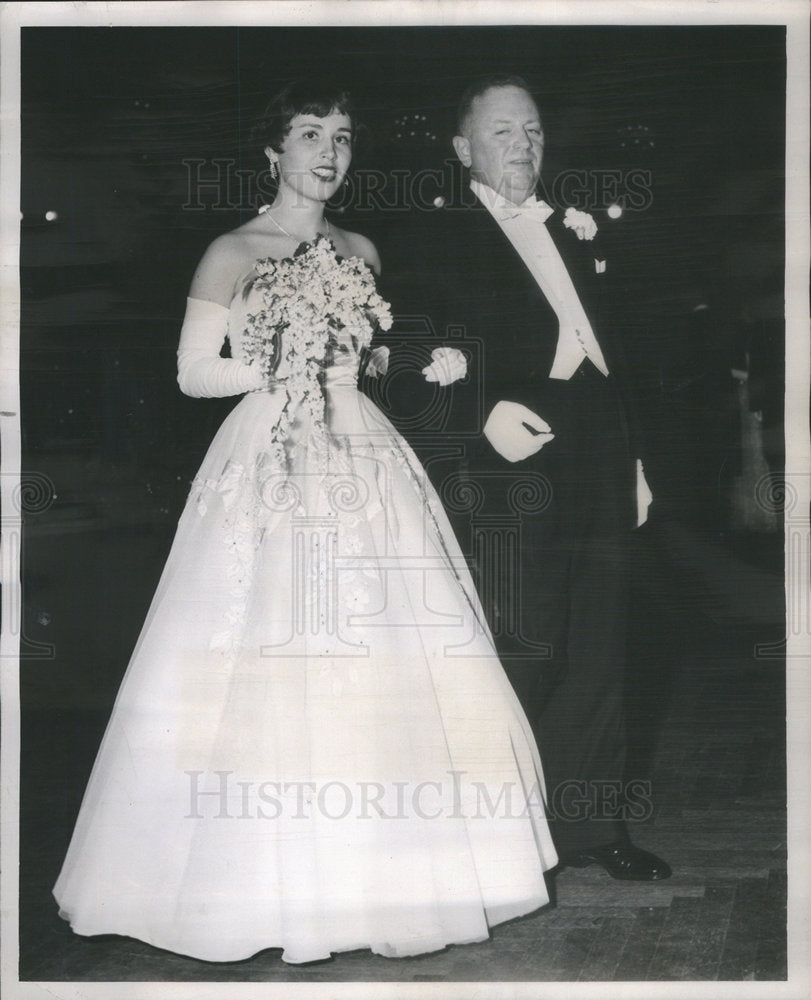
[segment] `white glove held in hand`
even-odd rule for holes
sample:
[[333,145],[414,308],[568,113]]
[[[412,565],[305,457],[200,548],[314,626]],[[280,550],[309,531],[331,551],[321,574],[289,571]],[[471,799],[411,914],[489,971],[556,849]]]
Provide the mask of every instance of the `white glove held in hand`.
[[192,397],[223,397],[266,388],[264,379],[258,366],[252,367],[236,359],[221,358],[219,354],[228,330],[229,309],[213,302],[189,297],[177,354],[178,362],[178,383],[182,392]]
[[388,369],[390,350],[387,346],[380,346],[371,351],[365,371],[366,375],[373,378],[386,375]]
[[540,450],[543,445],[554,438],[549,425],[529,409],[521,404],[507,401],[500,401],[495,405],[486,422],[483,431],[493,448],[508,461],[515,462],[525,459]]
[[437,382],[442,386],[446,386],[465,376],[467,372],[467,362],[462,352],[455,348],[441,347],[433,350],[431,354],[432,363],[423,369],[422,373],[428,382]]

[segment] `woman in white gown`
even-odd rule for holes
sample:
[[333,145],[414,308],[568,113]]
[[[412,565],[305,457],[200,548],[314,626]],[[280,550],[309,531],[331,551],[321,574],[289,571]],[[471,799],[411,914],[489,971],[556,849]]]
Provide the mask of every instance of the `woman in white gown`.
[[[215,437],[194,482],[163,574],[113,709],[55,891],[61,914],[80,935],[119,933],[198,959],[229,962],[278,946],[287,962],[307,962],[359,947],[393,958],[486,939],[493,924],[534,910],[548,902],[543,873],[557,862],[544,817],[541,767],[532,732],[497,659],[468,570],[443,509],[409,446],[355,385],[374,327],[391,322],[387,304],[375,292],[376,250],[366,238],[329,225],[323,207],[342,182],[352,154],[352,117],[347,97],[297,84],[284,89],[267,110],[264,140],[279,190],[268,210],[212,243],[195,273],[178,351],[179,386],[193,396],[244,395]],[[232,358],[219,357],[226,336]],[[427,376],[443,380],[441,366]]]

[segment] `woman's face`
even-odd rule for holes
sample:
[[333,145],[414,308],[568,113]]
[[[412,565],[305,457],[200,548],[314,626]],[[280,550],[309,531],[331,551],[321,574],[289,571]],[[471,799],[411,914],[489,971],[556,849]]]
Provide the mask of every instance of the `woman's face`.
[[284,139],[282,151],[277,154],[270,149],[266,150],[271,161],[277,158],[279,167],[279,183],[291,189],[302,197],[323,202],[329,199],[339,188],[350,164],[352,155],[352,122],[347,114],[334,112],[323,118],[309,114],[297,114],[291,121],[288,135]]

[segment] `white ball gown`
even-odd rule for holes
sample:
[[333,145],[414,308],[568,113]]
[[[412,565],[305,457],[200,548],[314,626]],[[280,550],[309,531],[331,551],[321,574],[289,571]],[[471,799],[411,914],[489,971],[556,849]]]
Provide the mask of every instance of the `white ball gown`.
[[[227,317],[232,359],[213,363],[247,368],[259,362],[247,352],[263,329],[276,346],[271,388],[246,394],[222,424],[192,485],[164,571],[116,700],[54,893],[62,915],[79,935],[119,934],[195,958],[218,962],[245,959],[266,948],[282,948],[287,962],[308,962],[360,947],[394,958],[487,939],[490,927],[548,903],[543,875],[557,860],[544,816],[542,769],[532,732],[496,656],[469,572],[443,508],[409,446],[355,383],[369,323],[331,308],[329,281],[347,265],[323,239],[296,252],[309,266],[307,282],[262,260],[240,284]],[[316,323],[305,351],[299,335],[320,302],[328,322]],[[290,327],[274,336],[280,308]]]

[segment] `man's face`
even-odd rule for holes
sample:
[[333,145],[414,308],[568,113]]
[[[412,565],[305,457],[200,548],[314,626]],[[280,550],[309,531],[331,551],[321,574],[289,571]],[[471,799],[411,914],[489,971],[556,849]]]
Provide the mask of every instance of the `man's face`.
[[523,89],[512,85],[490,89],[474,100],[463,134],[454,138],[454,147],[461,162],[470,169],[472,178],[487,185],[509,201],[519,204],[532,194],[539,179],[543,150],[543,134],[538,110],[531,96]]

